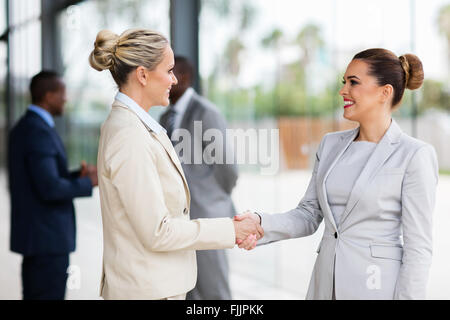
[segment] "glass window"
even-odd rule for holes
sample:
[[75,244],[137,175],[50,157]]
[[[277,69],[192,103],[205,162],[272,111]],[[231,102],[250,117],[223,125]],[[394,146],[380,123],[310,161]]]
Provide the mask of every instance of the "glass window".
[[[10,110],[13,122],[23,115],[29,103],[29,94],[28,90],[30,78],[41,69],[41,31],[40,16],[41,4],[40,0],[18,0],[14,1],[9,1],[9,22],[10,26],[9,39],[9,68],[11,79],[10,85],[11,95],[10,105],[6,106],[6,94],[7,54],[8,48],[5,42],[0,42],[0,77],[1,85],[0,120],[1,140],[0,144],[1,156],[2,162],[4,160],[6,136],[4,138],[7,123],[6,118],[7,112],[6,107]],[[2,35],[6,28],[6,0],[0,1],[0,14],[5,18],[0,20],[0,28]]]
[[[4,167],[6,160],[5,158],[6,154],[6,105],[5,107],[6,98],[5,94],[6,88],[6,78],[7,68],[6,64],[7,54],[7,47],[6,42],[0,40],[0,168]],[[6,31],[6,0],[0,0],[0,36]]]
[[[274,175],[265,177],[245,166],[241,166],[241,178],[234,194],[237,211],[251,209],[266,212],[284,212],[295,207],[301,199],[308,184],[317,146],[325,133],[354,127],[358,125],[343,119],[343,99],[338,94],[347,65],[355,54],[367,48],[384,47],[397,54],[416,53],[423,62],[426,79],[422,88],[413,93],[407,92],[400,108],[393,114],[404,131],[435,145],[441,168],[450,171],[449,134],[450,53],[450,2],[446,0],[419,1],[411,0],[390,1],[326,0],[315,1],[271,0],[203,0],[200,21],[200,73],[204,94],[222,110],[232,128],[262,128],[279,130],[280,144],[280,171]],[[275,293],[280,287],[288,297],[304,298],[315,258],[314,244],[318,244],[322,231],[309,238],[281,243],[271,248],[263,247],[252,255],[236,252],[231,263],[235,281],[245,283],[244,274],[257,280],[252,283],[267,283]],[[241,294],[240,299],[259,297]]]
[[41,29],[40,16],[41,4],[39,0],[20,0],[16,1],[10,1],[10,52],[9,61],[11,77],[11,85],[13,94],[11,106],[15,121],[22,116],[30,101],[29,96],[29,82],[32,76],[41,70]]
[[78,166],[81,160],[85,160],[91,163],[96,163],[98,142],[100,125],[106,118],[117,90],[116,86],[109,72],[105,71],[100,73],[90,67],[88,60],[89,55],[94,47],[94,43],[97,33],[103,29],[109,29],[119,34],[128,28],[147,28],[157,30],[168,37],[170,33],[169,12],[169,0],[132,0],[126,1],[104,0],[91,0],[69,7],[59,15],[59,25],[61,33],[64,76],[67,83],[68,95],[68,101],[65,113],[66,133],[65,140],[69,156],[69,162],[71,166]]

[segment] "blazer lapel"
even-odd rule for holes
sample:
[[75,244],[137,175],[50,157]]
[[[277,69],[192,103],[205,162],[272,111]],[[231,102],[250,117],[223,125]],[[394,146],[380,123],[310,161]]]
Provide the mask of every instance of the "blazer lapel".
[[355,138],[359,132],[359,127],[342,136],[341,137],[341,141],[338,143],[330,154],[322,160],[323,165],[322,166],[323,170],[319,171],[318,184],[319,182],[318,194],[322,209],[324,213],[328,218],[337,231],[337,228],[335,220],[328,202],[326,188],[325,183],[327,178],[329,174],[345,151],[351,143]]
[[65,148],[61,138],[55,128],[49,126],[47,122],[43,119],[36,113],[32,111],[27,111],[27,116],[32,118],[39,122],[45,129],[49,131],[52,138],[60,154],[61,154],[65,161],[67,161],[67,158]]
[[164,131],[162,131],[157,135],[152,129],[148,127],[146,123],[140,119],[138,115],[125,105],[117,101],[115,101],[112,107],[117,106],[123,108],[125,108],[131,112],[136,115],[139,120],[145,127],[150,134],[158,140],[158,141],[163,147],[169,156],[172,162],[175,166],[181,176],[185,186],[186,195],[187,197],[188,205],[190,208],[190,194],[188,184],[181,166],[178,156],[177,156],[170,140]]
[[190,201],[188,184],[186,179],[179,159],[173,147],[171,142],[165,132],[162,132],[158,134],[155,133],[148,128],[147,128],[151,134],[155,137],[164,148],[167,153],[181,176],[185,185],[186,194],[188,195],[188,203],[190,206]]
[[189,127],[189,123],[191,123],[194,112],[193,112],[197,105],[196,100],[196,94],[195,91],[192,95],[183,115],[182,120],[180,123],[180,128],[188,129]]
[[55,128],[50,128],[50,130],[55,141],[55,143],[59,148],[60,152],[65,159],[67,158],[66,155],[65,148],[61,138],[57,132]]
[[340,224],[341,225],[352,211],[363,195],[365,190],[367,190],[367,186],[380,169],[384,163],[390,156],[397,147],[402,131],[393,118],[392,122],[388,130],[376,147],[373,154],[372,154],[355,183],[348,200],[346,208],[341,217]]

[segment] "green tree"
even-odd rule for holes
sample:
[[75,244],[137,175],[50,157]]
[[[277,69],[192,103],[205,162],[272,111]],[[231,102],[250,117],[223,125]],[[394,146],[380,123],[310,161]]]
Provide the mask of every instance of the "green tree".
[[436,108],[445,110],[450,111],[450,94],[445,89],[444,83],[435,80],[429,79],[425,79],[422,90],[422,97],[419,106],[419,112],[423,112],[427,110],[427,109]]
[[282,111],[283,108],[280,107],[281,101],[283,100],[282,96],[283,94],[281,89],[284,89],[281,85],[281,51],[283,43],[283,38],[284,36],[282,30],[278,28],[274,28],[268,35],[262,39],[261,43],[264,48],[271,50],[274,52],[276,63],[276,69],[275,82],[274,89],[272,95],[273,107],[272,105],[274,115],[279,115]]
[[224,53],[225,70],[230,74],[234,81],[238,77],[240,70],[240,54],[245,48],[238,36],[236,36],[228,40]]
[[320,27],[314,24],[308,24],[302,28],[298,34],[296,38],[295,43],[300,47],[302,54],[300,61],[301,66],[306,67],[310,63],[312,58],[316,54],[318,49],[323,48],[324,42],[322,38],[321,31]]
[[96,0],[97,9],[101,16],[104,25],[108,25],[110,21],[115,18],[122,19],[126,16],[129,16],[130,21],[134,21],[139,24],[146,21],[145,16],[145,11],[143,10],[144,4],[148,4],[149,1],[154,3],[154,0],[123,0],[119,1],[113,0]]

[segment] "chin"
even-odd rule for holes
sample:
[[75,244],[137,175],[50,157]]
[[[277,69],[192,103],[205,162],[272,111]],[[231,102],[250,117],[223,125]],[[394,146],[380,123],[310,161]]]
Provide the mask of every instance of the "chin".
[[351,121],[357,121],[354,118],[354,116],[352,116],[351,112],[348,112],[344,111],[343,117],[348,120]]

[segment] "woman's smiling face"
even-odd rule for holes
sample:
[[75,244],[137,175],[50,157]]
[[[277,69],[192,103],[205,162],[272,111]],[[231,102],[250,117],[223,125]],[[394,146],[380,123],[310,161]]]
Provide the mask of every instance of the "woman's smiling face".
[[378,86],[377,79],[373,76],[369,75],[369,65],[365,62],[363,60],[355,59],[348,66],[345,75],[344,74],[343,86],[339,93],[344,99],[344,118],[353,121],[361,122],[361,121],[373,119],[380,116],[383,112],[383,107],[385,100],[385,96],[383,96],[383,86]]

